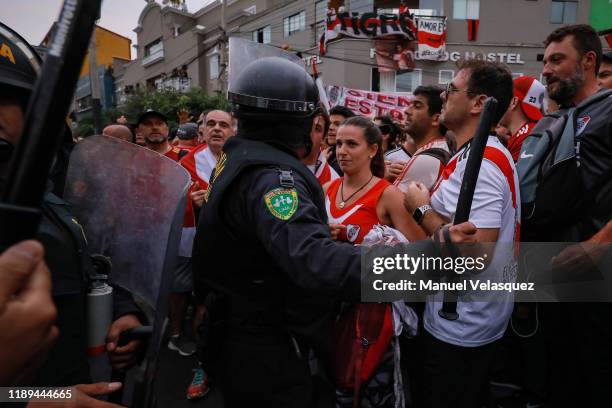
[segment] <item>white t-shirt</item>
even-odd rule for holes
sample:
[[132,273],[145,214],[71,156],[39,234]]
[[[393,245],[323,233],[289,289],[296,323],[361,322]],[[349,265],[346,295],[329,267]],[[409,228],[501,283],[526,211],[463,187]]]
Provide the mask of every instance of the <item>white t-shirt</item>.
[[407,162],[411,157],[409,153],[401,146],[399,146],[395,148],[384,153],[384,159],[385,161],[396,162]]
[[404,193],[407,191],[409,183],[413,181],[424,183],[428,190],[431,190],[440,176],[445,165],[437,158],[427,154],[422,154],[424,151],[435,148],[444,150],[450,153],[446,139],[436,139],[418,149],[407,163],[405,168],[395,181],[394,185],[398,187]]
[[[494,282],[514,282],[516,278],[517,265],[514,249],[515,240],[519,241],[520,221],[520,207],[519,184],[517,174],[512,156],[495,136],[489,136],[474,194],[469,220],[479,228],[499,228],[499,234],[493,257],[488,267],[475,278],[483,281],[490,280]],[[426,330],[441,341],[460,346],[473,347],[485,345],[501,338],[506,329],[513,307],[513,294],[506,291],[487,292],[495,301],[484,300],[472,301],[474,293],[468,289],[459,293],[457,304],[458,320],[452,321],[441,318],[437,312],[442,306],[443,292],[428,297],[424,318],[424,326]],[[469,152],[469,146],[461,149],[448,163],[432,193],[431,204],[435,211],[453,221],[462,181]]]

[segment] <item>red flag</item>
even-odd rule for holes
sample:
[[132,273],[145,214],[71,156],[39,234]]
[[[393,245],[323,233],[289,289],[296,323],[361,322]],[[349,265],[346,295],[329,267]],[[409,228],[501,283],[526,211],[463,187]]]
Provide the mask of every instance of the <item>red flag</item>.
[[477,36],[479,23],[479,19],[469,19],[467,20],[468,24],[468,40],[471,41],[475,41],[477,40]]

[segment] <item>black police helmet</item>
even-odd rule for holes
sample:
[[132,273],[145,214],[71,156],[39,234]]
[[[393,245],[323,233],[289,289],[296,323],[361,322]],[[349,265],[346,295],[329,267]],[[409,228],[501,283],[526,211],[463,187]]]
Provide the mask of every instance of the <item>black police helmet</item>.
[[242,70],[235,84],[231,84],[228,94],[229,101],[233,104],[233,115],[238,118],[267,119],[283,119],[293,117],[306,117],[313,116],[318,107],[318,92],[314,80],[302,67],[286,59],[275,57],[269,57],[253,61]]
[[10,86],[26,92],[27,93],[31,92],[40,70],[40,58],[34,49],[21,36],[5,25],[0,22],[0,85]]
[[308,155],[313,145],[310,135],[313,118],[319,110],[319,97],[316,85],[311,76],[300,66],[288,60],[276,56],[255,60],[245,67],[228,91],[228,98],[232,105],[233,114],[238,120],[238,136],[267,143],[292,153],[304,146]]

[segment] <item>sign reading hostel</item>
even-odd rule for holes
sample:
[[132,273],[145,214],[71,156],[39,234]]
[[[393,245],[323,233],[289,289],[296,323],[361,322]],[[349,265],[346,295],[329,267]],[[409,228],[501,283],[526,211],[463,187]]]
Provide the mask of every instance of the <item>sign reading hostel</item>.
[[[455,51],[451,52],[444,51],[437,61],[442,62],[450,61],[455,62],[461,59],[481,59],[492,62],[499,62],[511,65],[524,65],[525,63],[520,53],[505,53],[501,52],[489,53],[479,53],[467,51],[463,53]],[[422,55],[418,52],[415,52],[415,60],[421,60],[430,59],[428,56]],[[374,47],[370,51],[370,58],[375,58],[376,55]]]

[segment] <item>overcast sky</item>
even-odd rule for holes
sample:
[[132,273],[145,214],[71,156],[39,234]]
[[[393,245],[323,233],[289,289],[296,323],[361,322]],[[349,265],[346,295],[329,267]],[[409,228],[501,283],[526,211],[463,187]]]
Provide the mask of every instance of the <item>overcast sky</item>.
[[[38,45],[48,31],[53,22],[57,19],[63,0],[0,0],[1,15],[0,20],[23,36],[27,40],[34,45]],[[137,44],[137,37],[133,30],[137,25],[139,15],[146,4],[146,0],[103,0],[101,18],[98,25],[132,39],[133,44]],[[187,0],[188,10],[194,12],[213,0]],[[162,0],[157,0],[160,4]]]

